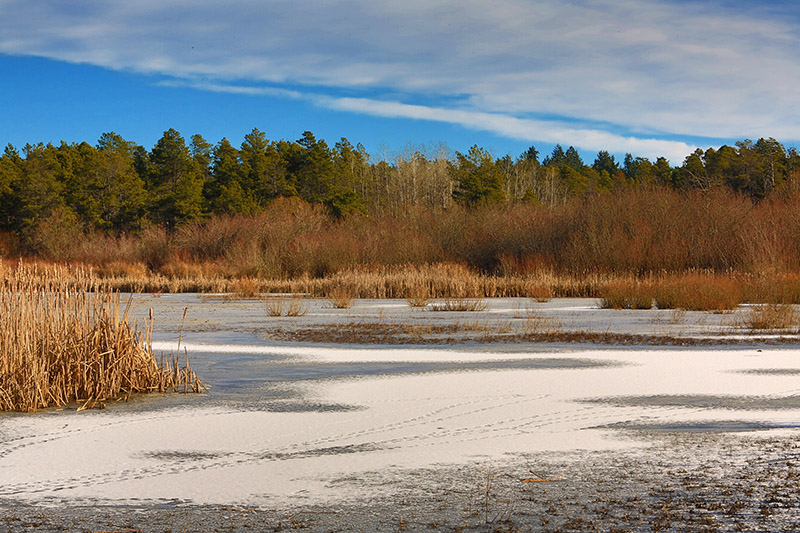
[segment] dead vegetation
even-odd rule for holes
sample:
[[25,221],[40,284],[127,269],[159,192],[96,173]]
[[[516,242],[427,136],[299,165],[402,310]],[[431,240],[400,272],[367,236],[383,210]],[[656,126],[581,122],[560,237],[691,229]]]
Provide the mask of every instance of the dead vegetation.
[[[482,321],[429,324],[410,324],[405,322],[373,321],[366,320],[332,323],[273,327],[263,332],[265,339],[289,342],[379,345],[453,345],[473,343],[491,344],[496,343],[576,343],[627,346],[703,346],[736,345],[748,342],[743,339],[619,333],[608,331],[566,330],[557,319],[542,316],[527,319],[520,325],[515,327],[506,323],[494,324]],[[759,340],[763,344],[781,344],[781,339]]]
[[748,282],[748,278],[727,274],[716,274],[709,272],[690,272],[682,274],[669,274],[639,278],[611,280],[599,290],[603,307],[617,309],[650,309],[654,305],[660,309],[679,309],[689,311],[707,311],[720,312],[733,310],[745,301],[745,288]]
[[130,316],[132,300],[122,301],[118,293],[97,286],[87,272],[22,267],[6,272],[0,288],[0,410],[32,411],[79,402],[81,409],[100,407],[107,401],[126,400],[136,392],[200,391],[202,384],[188,365],[180,369],[177,356],[169,360],[158,360],[150,347],[152,319],[140,330]]
[[800,324],[800,318],[794,306],[790,304],[776,304],[762,304],[751,306],[748,310],[744,318],[744,326],[753,331],[794,332]]
[[476,312],[488,310],[488,304],[481,299],[477,298],[448,298],[441,301],[434,302],[429,306],[429,310],[439,312]]
[[352,293],[347,286],[334,286],[328,291],[327,296],[328,301],[333,308],[340,309],[348,309],[352,307],[353,301]]
[[265,308],[268,316],[275,317],[279,317],[283,316],[290,317],[300,317],[305,315],[308,309],[301,297],[293,295],[289,297],[281,296],[270,296],[265,299]]

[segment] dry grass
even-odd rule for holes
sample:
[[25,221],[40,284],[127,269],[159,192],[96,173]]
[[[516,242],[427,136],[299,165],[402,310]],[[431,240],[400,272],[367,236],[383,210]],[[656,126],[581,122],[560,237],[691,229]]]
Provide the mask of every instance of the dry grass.
[[326,297],[332,306],[337,309],[348,309],[352,307],[353,301],[352,292],[345,286],[337,286],[329,290]]
[[300,297],[294,296],[288,298],[284,297],[270,297],[265,299],[265,308],[268,316],[275,317],[287,316],[288,317],[297,317],[304,316],[307,312],[307,307]]
[[722,312],[732,310],[745,301],[745,292],[748,280],[743,277],[730,274],[721,274],[690,272],[689,273],[652,276],[642,279],[633,277],[613,279],[605,283],[598,291],[601,298],[601,306],[605,308],[622,309],[651,309],[654,303],[660,309],[678,309],[692,311],[703,311]]
[[[463,263],[441,262],[423,265],[405,264],[385,266],[350,266],[321,277],[313,277],[303,274],[292,277],[258,277],[228,278],[208,266],[199,265],[197,269],[171,269],[172,275],[185,277],[172,277],[148,270],[143,263],[135,263],[127,267],[122,263],[110,263],[96,270],[89,265],[76,264],[70,271],[92,270],[99,286],[123,292],[174,293],[178,292],[229,293],[239,297],[254,297],[262,293],[293,293],[325,298],[338,294],[355,298],[389,299],[402,297],[411,307],[427,308],[434,299],[476,299],[502,297],[529,297],[538,302],[553,297],[598,297],[604,299],[604,306],[611,308],[649,308],[654,300],[658,308],[715,311],[733,310],[740,303],[800,303],[800,273],[751,274],[738,272],[716,273],[709,271],[634,274],[629,272],[601,272],[595,271],[561,272],[537,263],[537,269],[500,275],[483,274]],[[17,268],[13,263],[3,262],[2,270],[12,272]]]
[[525,311],[524,316],[523,335],[551,335],[562,332],[563,325],[560,320],[552,316],[548,316],[540,311],[529,307]]
[[234,296],[242,298],[251,298],[258,297],[260,293],[257,280],[252,278],[242,278],[233,281],[231,291]]
[[98,289],[87,272],[70,272],[57,269],[43,270],[23,266],[6,273],[0,291],[0,410],[32,411],[79,402],[81,409],[100,407],[107,401],[128,399],[132,393],[183,390],[199,391],[202,385],[188,365],[181,369],[177,360],[159,362],[150,348],[151,320],[140,331],[130,319],[132,299],[121,304],[119,295],[107,289]]
[[429,310],[439,312],[476,312],[488,310],[488,304],[479,298],[448,298],[444,300],[435,302],[430,305]]
[[716,275],[700,273],[690,273],[680,276],[669,276],[656,281],[654,285],[654,296],[657,307],[661,309],[682,309],[692,311],[710,311],[719,312],[732,310],[745,301],[741,281],[729,275]]
[[601,305],[604,308],[617,309],[648,309],[652,308],[654,301],[654,289],[651,283],[645,281],[633,280],[631,281],[616,281],[608,283],[601,291]]
[[799,321],[798,313],[795,307],[790,304],[777,304],[772,303],[755,305],[750,307],[743,320],[746,327],[753,331],[765,331],[788,332],[798,327]]
[[782,274],[763,275],[753,276],[742,276],[742,288],[747,302],[755,303],[800,304],[800,274],[796,273],[786,273]]
[[430,301],[431,297],[430,290],[426,285],[420,285],[411,289],[410,293],[406,298],[407,303],[411,308],[422,309],[426,307]]

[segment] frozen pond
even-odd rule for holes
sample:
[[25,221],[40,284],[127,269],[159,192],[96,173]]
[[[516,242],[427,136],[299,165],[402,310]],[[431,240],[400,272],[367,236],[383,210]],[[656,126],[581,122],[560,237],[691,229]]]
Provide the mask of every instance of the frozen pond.
[[[91,412],[53,411],[34,415],[6,414],[0,418],[0,499],[47,505],[233,505],[270,510],[368,500],[379,494],[390,497],[417,472],[443,472],[468,465],[491,465],[495,469],[535,457],[557,457],[579,462],[600,453],[646,458],[666,437],[723,434],[726,439],[796,439],[800,418],[800,351],[792,338],[778,346],[759,338],[739,345],[643,347],[579,343],[480,342],[475,335],[512,333],[523,328],[722,339],[747,336],[735,314],[600,310],[593,300],[553,300],[544,304],[512,299],[490,301],[487,311],[453,313],[413,310],[403,301],[356,301],[351,309],[333,309],[323,300],[306,301],[304,317],[268,317],[263,301],[181,295],[141,296],[135,312],[144,317],[152,307],[155,319],[154,350],[174,353],[179,335],[193,367],[210,388],[207,394],[149,397]],[[395,345],[319,343],[290,342],[286,332],[315,328],[356,335],[365,324],[459,325],[449,330],[457,343],[441,343],[433,327],[429,336]]]

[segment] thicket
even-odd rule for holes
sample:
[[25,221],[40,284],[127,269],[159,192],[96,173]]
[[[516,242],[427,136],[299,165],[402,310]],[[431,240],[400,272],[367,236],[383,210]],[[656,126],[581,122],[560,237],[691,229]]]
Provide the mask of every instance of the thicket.
[[777,195],[760,202],[724,189],[709,191],[675,191],[661,186],[577,199],[552,206],[528,205],[502,205],[473,209],[457,205],[447,209],[411,207],[401,212],[331,218],[324,208],[296,199],[278,199],[257,215],[217,216],[203,222],[187,223],[172,230],[155,225],[138,234],[110,235],[98,231],[71,236],[55,258],[92,265],[109,275],[154,272],[170,277],[188,278],[206,276],[273,278],[322,277],[357,266],[368,269],[449,262],[461,263],[488,275],[528,275],[542,271],[581,275],[593,272],[643,274],[663,272],[702,271],[756,273],[800,272],[800,194]]
[[150,151],[111,132],[103,135],[97,144],[26,145],[21,152],[9,145],[0,159],[0,257],[29,256],[94,265],[105,274],[147,272],[173,277],[214,276],[272,278],[323,277],[355,267],[371,269],[450,262],[461,263],[486,274],[522,276],[537,272],[556,272],[579,276],[595,271],[638,275],[686,270],[753,273],[800,272],[800,155],[771,138],[692,153],[676,168],[660,157],[654,162],[628,154],[621,163],[603,150],[589,166],[574,149],[557,147],[541,161],[534,146],[518,157],[495,158],[480,146],[451,156],[444,150],[410,149],[394,157],[375,159],[343,138],[332,148],[308,131],[296,142],[268,140],[260,130],[253,130],[238,149],[224,138],[214,146],[195,134],[188,144],[176,130],[168,130]]

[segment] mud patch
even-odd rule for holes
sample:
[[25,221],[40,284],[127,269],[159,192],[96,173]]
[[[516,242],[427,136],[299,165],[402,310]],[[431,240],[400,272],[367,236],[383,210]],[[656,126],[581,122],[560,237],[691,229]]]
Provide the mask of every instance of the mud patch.
[[609,429],[639,431],[657,433],[730,433],[760,431],[779,429],[795,428],[799,425],[775,424],[771,423],[733,420],[715,420],[707,422],[688,422],[650,423],[626,422],[598,426],[597,429]]
[[800,369],[749,369],[747,370],[738,371],[738,373],[748,375],[764,375],[785,376],[789,376],[800,375]]
[[231,454],[221,453],[211,453],[196,451],[163,450],[163,451],[146,452],[141,456],[149,459],[153,459],[161,461],[174,462],[189,462],[213,460],[221,458]]
[[698,409],[717,409],[755,411],[800,409],[800,395],[794,395],[782,397],[754,396],[680,395],[646,395],[582,400],[586,403],[602,403],[625,407],[678,407]]

